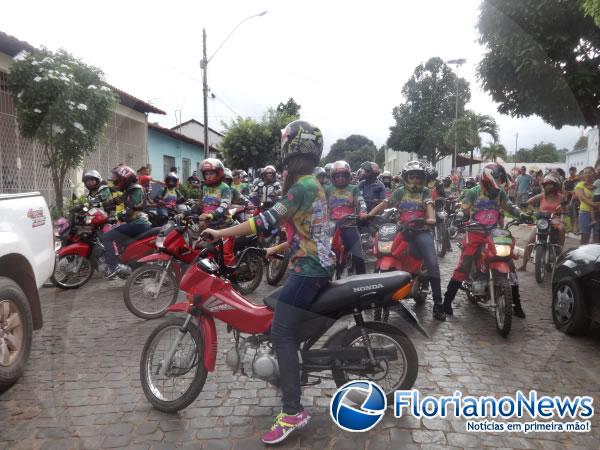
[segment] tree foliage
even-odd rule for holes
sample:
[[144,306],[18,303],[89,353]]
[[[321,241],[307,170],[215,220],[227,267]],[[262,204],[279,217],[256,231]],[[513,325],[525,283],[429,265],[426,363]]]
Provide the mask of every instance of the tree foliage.
[[[532,162],[539,163],[560,162],[564,162],[566,159],[566,153],[564,149],[558,150],[555,144],[542,142],[535,145],[530,149],[522,148],[517,151],[516,158],[516,163],[527,163]],[[515,162],[513,157],[511,162]]]
[[490,142],[485,146],[481,147],[481,155],[484,160],[491,161],[496,161],[497,158],[500,158],[506,161],[507,159],[507,151],[504,145],[494,142]]
[[470,91],[468,83],[465,79],[457,77],[448,66],[440,58],[436,57],[416,67],[412,76],[403,87],[402,92],[405,102],[394,108],[393,113],[395,124],[391,127],[387,145],[394,150],[416,153],[421,157],[434,163],[445,156],[453,153],[454,146],[447,143],[445,138],[451,125],[456,117],[456,94],[458,89],[458,114],[460,118],[464,113],[465,105],[470,99]]
[[467,151],[472,151],[481,147],[482,143],[481,134],[488,134],[496,143],[498,139],[498,127],[494,118],[488,115],[481,115],[471,111],[466,111],[463,116],[453,122],[448,131],[445,138],[447,145],[452,146],[456,141],[458,145],[458,152],[463,153]]
[[56,196],[57,207],[62,210],[63,204],[63,184],[68,171],[81,165],[86,155],[93,151],[110,118],[110,112],[115,103],[114,92],[103,82],[103,73],[97,68],[87,65],[63,50],[54,53],[46,49],[20,54],[11,67],[8,80],[10,90],[14,94],[17,119],[20,134],[25,137],[35,139],[43,145],[46,161],[45,165],[50,168]]
[[483,0],[478,24],[480,43],[488,48],[478,67],[478,73],[484,88],[499,105],[498,110],[502,113],[517,117],[537,115],[558,129],[565,125],[586,126],[597,126],[600,122],[600,32],[593,19],[585,15],[578,1],[550,0]]
[[300,107],[291,97],[286,104],[280,103],[277,108],[268,108],[260,122],[250,118],[243,118],[239,117],[226,126],[227,132],[221,144],[226,165],[233,169],[261,168],[268,164],[278,165],[280,161],[280,150],[281,130],[289,123],[299,118]]
[[344,139],[338,139],[331,147],[329,152],[322,162],[327,163],[342,160],[348,162],[353,170],[357,170],[362,163],[366,161],[375,161],[377,149],[373,141],[362,135],[351,135]]
[[377,151],[374,161],[376,163],[381,167],[379,168],[383,168],[385,163],[385,154],[386,146],[382,145]]
[[600,0],[582,0],[581,5],[585,13],[589,16],[595,21],[596,25],[600,27]]

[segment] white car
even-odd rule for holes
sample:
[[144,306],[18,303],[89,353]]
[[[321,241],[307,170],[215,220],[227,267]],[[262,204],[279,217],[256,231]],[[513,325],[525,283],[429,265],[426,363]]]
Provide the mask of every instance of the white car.
[[14,384],[22,375],[31,350],[33,330],[42,328],[43,321],[38,289],[53,273],[55,259],[52,221],[45,199],[37,192],[16,194],[0,194],[0,392]]

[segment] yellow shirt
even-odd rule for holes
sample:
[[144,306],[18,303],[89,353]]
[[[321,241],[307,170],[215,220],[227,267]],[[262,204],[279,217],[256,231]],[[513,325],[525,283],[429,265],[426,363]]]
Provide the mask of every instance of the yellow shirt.
[[[115,210],[116,214],[118,214],[124,211],[126,206],[122,203],[115,206]],[[112,198],[120,197],[123,196],[123,192],[119,191],[112,191]],[[107,183],[109,187],[113,187],[113,183],[109,180]]]
[[[575,190],[582,189],[586,196],[590,198],[590,201],[593,197],[593,191],[585,186],[585,182],[581,181],[575,186]],[[580,201],[580,206],[579,208],[580,212],[591,212],[592,208],[587,204],[582,201]]]

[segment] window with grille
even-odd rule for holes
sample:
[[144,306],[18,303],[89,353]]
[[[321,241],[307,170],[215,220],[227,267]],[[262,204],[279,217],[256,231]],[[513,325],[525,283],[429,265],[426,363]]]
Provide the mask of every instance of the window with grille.
[[163,176],[166,176],[170,171],[171,167],[175,167],[175,158],[171,156],[165,155],[163,155]]
[[187,158],[182,158],[182,180],[186,180],[190,177],[191,173],[191,160]]

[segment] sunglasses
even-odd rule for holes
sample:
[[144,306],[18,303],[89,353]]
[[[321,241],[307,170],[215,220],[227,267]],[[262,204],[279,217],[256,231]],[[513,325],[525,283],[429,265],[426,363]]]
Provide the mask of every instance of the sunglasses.
[[407,177],[407,179],[412,180],[419,180],[423,179],[423,176],[418,174],[408,174]]

